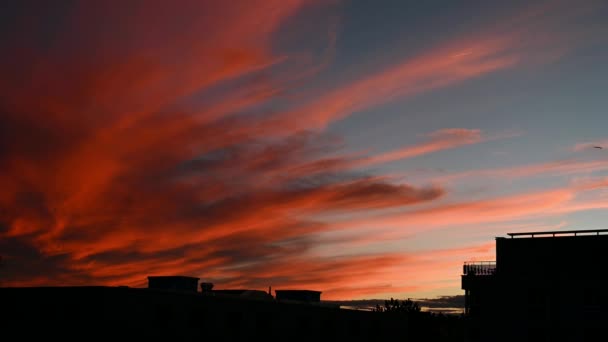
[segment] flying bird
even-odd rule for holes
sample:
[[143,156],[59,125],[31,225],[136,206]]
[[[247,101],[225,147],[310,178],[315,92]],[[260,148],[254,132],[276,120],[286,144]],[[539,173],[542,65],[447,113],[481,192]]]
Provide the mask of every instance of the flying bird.
[[603,147],[599,146],[593,146],[593,148],[598,149],[603,149]]

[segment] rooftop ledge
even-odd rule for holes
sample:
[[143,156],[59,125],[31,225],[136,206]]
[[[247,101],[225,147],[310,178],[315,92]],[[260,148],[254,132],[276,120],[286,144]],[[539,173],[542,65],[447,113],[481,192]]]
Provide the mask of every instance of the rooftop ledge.
[[608,229],[597,229],[595,230],[580,230],[558,231],[547,231],[529,232],[507,233],[511,238],[526,237],[545,236],[545,237],[549,236],[553,237],[560,236],[582,236],[595,235],[608,234]]

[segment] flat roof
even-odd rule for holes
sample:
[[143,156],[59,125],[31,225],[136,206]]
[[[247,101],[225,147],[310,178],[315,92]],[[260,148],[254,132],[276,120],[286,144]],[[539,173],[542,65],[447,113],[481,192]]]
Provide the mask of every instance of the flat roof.
[[288,289],[284,290],[275,290],[275,292],[289,292],[296,293],[294,292],[303,293],[322,293],[322,291],[308,290],[303,290],[291,289]]
[[511,238],[518,237],[526,237],[545,236],[549,235],[553,237],[566,235],[575,236],[581,235],[582,236],[597,235],[604,234],[608,234],[608,229],[597,229],[593,230],[572,230],[564,231],[566,230],[558,231],[545,231],[527,232],[507,233]]
[[185,276],[175,275],[177,276],[149,276],[146,278],[151,279],[194,279],[198,280],[201,279],[197,277]]

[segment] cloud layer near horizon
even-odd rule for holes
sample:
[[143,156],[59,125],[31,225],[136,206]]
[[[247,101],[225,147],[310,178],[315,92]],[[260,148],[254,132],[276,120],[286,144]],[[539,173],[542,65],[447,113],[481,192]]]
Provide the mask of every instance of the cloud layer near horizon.
[[[439,287],[440,272],[457,267],[460,259],[478,256],[491,257],[491,245],[478,245],[413,254],[406,251],[314,253],[315,247],[332,244],[322,233],[355,229],[367,224],[399,227],[404,221],[434,228],[443,222],[478,223],[527,216],[538,203],[542,209],[563,208],[580,188],[454,204],[442,202],[450,190],[440,182],[402,183],[385,174],[366,172],[366,167],[481,143],[495,138],[474,127],[448,127],[423,134],[419,142],[374,155],[346,152],[341,138],[327,131],[328,126],[357,112],[400,98],[418,95],[516,65],[525,57],[520,41],[510,36],[476,36],[453,40],[330,89],[299,93],[295,84],[314,83],[314,75],[329,63],[323,52],[302,62],[295,51],[282,52],[273,40],[299,11],[320,11],[321,5],[302,1],[269,0],[256,4],[243,0],[220,5],[191,0],[178,7],[156,2],[134,2],[121,9],[106,3],[69,8],[60,24],[16,23],[16,34],[8,44],[14,53],[2,55],[0,90],[0,248],[7,264],[4,285],[119,284],[142,286],[147,275],[185,274],[215,281],[221,287],[304,287],[322,290],[326,299],[404,292]],[[341,244],[381,241],[383,232],[372,230],[345,240]],[[365,212],[374,220],[345,223],[330,216]],[[404,271],[419,272],[418,266],[427,268],[415,283],[397,274]],[[332,49],[334,31],[329,26],[327,48]],[[381,215],[384,210],[399,210],[398,214]],[[401,236],[403,231],[397,230],[384,236]]]

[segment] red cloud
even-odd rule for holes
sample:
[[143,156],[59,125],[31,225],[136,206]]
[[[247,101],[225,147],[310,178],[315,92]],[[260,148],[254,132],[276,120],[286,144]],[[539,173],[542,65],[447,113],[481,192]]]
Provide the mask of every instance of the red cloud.
[[[263,118],[233,115],[265,102],[282,88],[280,84],[259,80],[239,82],[257,71],[266,69],[285,58],[272,53],[270,36],[301,4],[297,1],[267,1],[262,5],[245,2],[217,6],[198,1],[184,4],[187,16],[172,15],[177,7],[156,3],[120,9],[104,5],[77,9],[78,17],[65,23],[68,34],[58,37],[47,51],[19,50],[21,61],[0,83],[7,95],[2,101],[0,160],[2,165],[0,204],[0,234],[7,264],[7,285],[74,284],[140,284],[147,274],[170,273],[228,277],[226,285],[247,281],[255,273],[225,271],[245,263],[255,266],[255,272],[274,279],[295,260],[311,272],[321,267],[307,257],[311,239],[327,225],[312,216],[335,212],[396,207],[437,199],[444,190],[391,183],[383,178],[350,173],[350,156],[324,154],[338,145],[320,133],[291,132],[280,136],[268,136],[275,127]],[[287,273],[285,285],[340,287],[339,281],[328,282],[326,273],[303,279]],[[379,266],[398,260],[384,255],[354,260]],[[218,96],[197,96],[230,81],[237,82]],[[352,270],[347,258],[341,262],[321,261],[323,265]],[[40,39],[35,32],[25,31],[24,39]],[[25,81],[18,77],[31,67],[31,78]],[[116,23],[106,31],[99,29],[106,20]]]
[[[344,228],[327,217],[356,211],[394,210],[416,204],[433,202],[445,193],[444,188],[396,184],[384,176],[357,173],[361,157],[339,153],[340,142],[322,132],[326,124],[398,97],[412,96],[515,65],[523,55],[511,36],[458,39],[329,91],[309,100],[302,95],[284,107],[286,88],[326,66],[326,57],[319,66],[279,72],[291,55],[279,53],[272,38],[305,3],[301,1],[270,0],[257,3],[246,1],[215,2],[185,1],[178,6],[160,1],[84,4],[65,12],[65,18],[51,25],[42,18],[21,21],[32,13],[21,15],[7,50],[1,54],[0,107],[0,249],[5,255],[5,285],[108,284],[142,285],[148,274],[187,274],[217,281],[219,286],[276,287],[308,287],[324,291],[327,299],[437,287],[435,281],[458,263],[450,252],[415,256],[404,253],[370,253],[325,257],[314,254],[312,247],[325,242],[319,233]],[[566,190],[548,193],[419,209],[405,216],[383,218],[377,224],[407,222],[423,225],[457,220],[470,214],[468,222],[506,219],[532,212],[532,207],[564,203],[573,195]],[[366,163],[385,162],[480,142],[485,139],[479,130],[447,129],[430,134],[426,143],[367,158]],[[413,272],[419,280],[413,281],[403,270]]]

